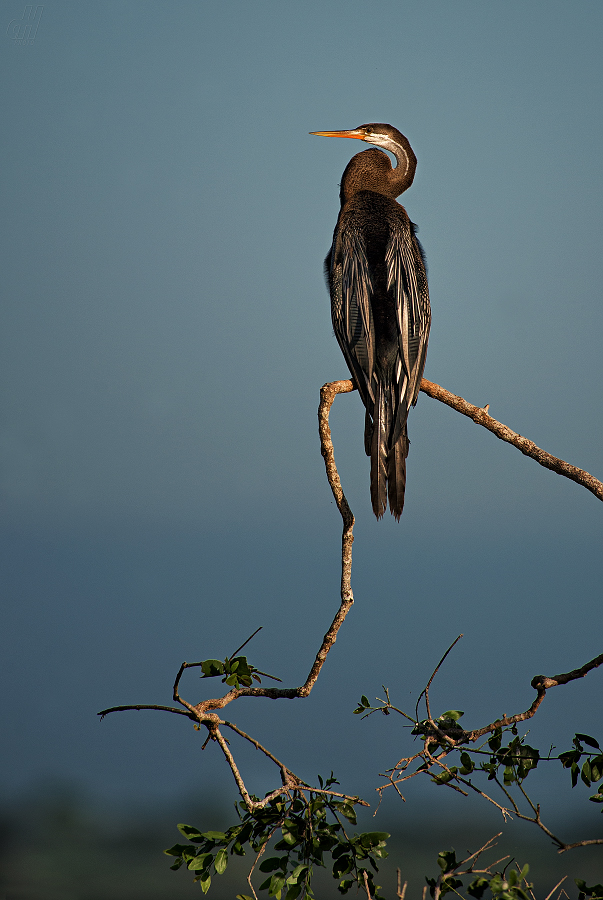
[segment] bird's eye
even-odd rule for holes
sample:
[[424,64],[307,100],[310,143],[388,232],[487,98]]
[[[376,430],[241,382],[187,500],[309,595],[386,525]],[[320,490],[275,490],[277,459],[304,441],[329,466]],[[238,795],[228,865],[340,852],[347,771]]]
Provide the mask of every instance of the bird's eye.
[[373,129],[369,128],[364,128],[364,132],[368,135],[372,134],[373,133]]

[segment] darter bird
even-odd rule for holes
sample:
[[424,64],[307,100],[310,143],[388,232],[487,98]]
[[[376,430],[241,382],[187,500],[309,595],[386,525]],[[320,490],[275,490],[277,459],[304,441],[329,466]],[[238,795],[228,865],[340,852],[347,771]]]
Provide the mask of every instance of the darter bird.
[[330,290],[332,319],[335,335],[366,410],[365,423],[365,452],[371,459],[371,499],[374,514],[380,519],[388,506],[398,521],[403,511],[406,477],[406,458],[408,454],[407,418],[411,406],[416,404],[425,362],[431,317],[424,253],[405,209],[395,199],[413,183],[417,160],[407,138],[389,124],[370,123],[351,130],[315,132],[311,134],[362,140],[392,153],[398,163],[394,169],[388,156],[379,149],[367,149],[351,158],[342,176],[340,194],[341,206],[331,249],[325,260],[325,270]]

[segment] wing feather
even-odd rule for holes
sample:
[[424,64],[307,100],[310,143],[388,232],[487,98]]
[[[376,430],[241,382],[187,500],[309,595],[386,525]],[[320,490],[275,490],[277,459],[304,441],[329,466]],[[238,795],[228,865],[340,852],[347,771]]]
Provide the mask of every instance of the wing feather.
[[388,274],[388,288],[394,292],[399,334],[399,366],[396,371],[404,370],[409,383],[403,386],[399,376],[397,381],[401,389],[398,396],[404,421],[411,405],[415,404],[417,399],[423,372],[430,324],[430,311],[426,277],[422,257],[410,221],[404,231],[399,228],[391,229],[386,252],[386,262]]
[[[388,499],[392,513],[399,519],[404,504],[405,462],[408,451],[406,422],[410,407],[416,403],[424,367],[430,324],[430,309],[424,259],[412,225],[403,207],[396,204],[394,209],[382,196],[367,192],[357,200],[356,206],[340,213],[331,251],[326,262],[330,289],[334,332],[366,409],[365,448],[371,459],[371,494],[375,515],[382,516]],[[375,227],[371,218],[377,207],[380,214]],[[379,303],[375,308],[378,328],[375,332],[373,303]]]
[[375,401],[374,379],[375,357],[375,343],[371,304],[372,284],[363,237],[356,229],[349,228],[336,234],[331,257],[330,281],[333,325],[336,337],[365,405],[371,412]]

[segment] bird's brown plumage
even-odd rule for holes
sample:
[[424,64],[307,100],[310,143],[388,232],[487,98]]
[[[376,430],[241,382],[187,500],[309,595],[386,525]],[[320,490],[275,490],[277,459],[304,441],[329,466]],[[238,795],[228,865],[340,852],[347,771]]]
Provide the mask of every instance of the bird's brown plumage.
[[431,317],[424,256],[412,223],[405,210],[395,199],[412,184],[416,167],[416,158],[407,139],[391,125],[372,123],[347,131],[314,133],[360,139],[388,150],[396,156],[397,164],[393,169],[388,156],[378,149],[370,149],[353,156],[343,174],[340,193],[341,206],[331,249],[324,264],[330,288],[333,327],[339,344],[366,409],[365,450],[371,458],[371,499],[375,515],[380,518],[389,504],[392,514],[399,520],[404,504],[408,442],[406,421],[410,407],[416,403],[424,366]]

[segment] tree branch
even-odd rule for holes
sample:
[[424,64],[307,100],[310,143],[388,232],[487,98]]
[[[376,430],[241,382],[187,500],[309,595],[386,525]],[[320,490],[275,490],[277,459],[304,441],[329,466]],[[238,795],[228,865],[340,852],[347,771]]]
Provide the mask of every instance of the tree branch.
[[570,672],[552,677],[540,675],[533,678],[530,685],[537,691],[537,696],[527,711],[513,716],[504,716],[487,726],[471,731],[466,731],[461,741],[456,743],[474,742],[482,736],[495,730],[500,727],[506,727],[527,720],[533,716],[544,699],[548,688],[567,683],[585,676],[589,672],[603,664],[603,653],[581,667]]
[[[488,412],[489,404],[484,407],[478,407],[455,395],[438,385],[423,378],[419,389],[432,398],[445,404],[488,430],[500,439],[512,445],[525,455],[533,459],[541,465],[583,486],[603,502],[603,483],[587,472],[555,457],[537,446],[534,442],[513,431],[507,426],[491,417]],[[354,383],[350,380],[332,383],[337,387],[336,393],[354,391]],[[324,390],[332,385],[325,385]]]
[[[181,677],[186,669],[202,666],[202,662],[191,663],[183,662],[176,676],[173,688],[173,699],[186,709],[155,705],[128,705],[111,707],[99,713],[102,718],[111,712],[142,709],[161,710],[186,716],[197,723],[197,727],[202,724],[208,729],[209,737],[218,743],[230,767],[241,796],[250,810],[263,808],[272,798],[291,790],[307,790],[339,797],[369,806],[358,798],[325,790],[315,790],[303,782],[261,744],[240,729],[233,723],[221,720],[215,711],[223,708],[232,701],[244,696],[293,699],[307,697],[315,684],[327,656],[337,637],[338,632],[354,602],[351,586],[351,573],[354,517],[344,494],[336,466],[329,422],[329,412],[337,394],[352,391],[354,387],[351,381],[339,381],[324,385],[320,393],[320,402],[318,411],[321,452],[324,458],[327,477],[343,522],[341,565],[341,600],[339,608],[327,632],[304,684],[296,688],[280,688],[246,687],[230,690],[221,698],[212,698],[193,705],[180,696],[179,689]],[[226,740],[220,731],[221,725],[225,725],[253,744],[280,768],[283,787],[272,792],[261,801],[254,801],[248,792]],[[251,638],[249,638],[233,655],[239,652]]]
[[488,430],[501,440],[511,444],[527,456],[533,459],[541,465],[582,485],[599,499],[603,501],[603,483],[585,471],[567,463],[543,450],[530,440],[516,433],[505,425],[492,418],[488,413],[489,405],[483,408],[472,405],[459,396],[453,394],[436,384],[422,378],[420,390],[429,396],[445,404],[471,419]]

